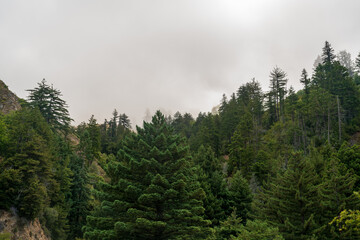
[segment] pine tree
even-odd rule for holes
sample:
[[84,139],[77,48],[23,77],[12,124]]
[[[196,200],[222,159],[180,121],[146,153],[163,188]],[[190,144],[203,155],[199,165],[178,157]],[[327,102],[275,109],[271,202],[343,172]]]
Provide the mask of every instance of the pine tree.
[[163,115],[158,111],[153,118],[151,123],[144,123],[144,128],[137,128],[138,134],[127,138],[118,154],[118,160],[109,163],[106,170],[111,182],[102,183],[98,196],[102,203],[98,210],[88,217],[84,237],[88,239],[188,239],[202,239],[209,234],[207,226],[210,222],[203,219],[204,208],[201,203],[206,194],[199,186],[191,161],[188,149],[183,139],[178,135],[174,135],[171,127],[167,124]]
[[351,146],[350,147],[349,143],[344,142],[341,146],[337,153],[337,157],[349,170],[353,169],[356,179],[355,186],[355,190],[359,192],[360,186],[360,145],[355,144]]
[[349,121],[356,116],[359,111],[360,99],[360,94],[356,87],[355,83],[348,73],[345,67],[341,66],[339,62],[335,61],[334,63],[330,63],[323,65],[319,65],[314,74],[312,83],[317,86],[326,90],[334,96],[338,96],[340,100],[340,104],[345,111],[345,120]]
[[253,119],[250,113],[247,111],[240,117],[240,121],[231,139],[231,142],[229,146],[230,153],[229,156],[230,157],[229,164],[229,172],[236,172],[236,170],[240,170],[243,175],[248,179],[251,175],[251,170],[254,159],[255,153],[255,149],[253,144],[255,135],[254,130]]
[[38,82],[38,87],[31,90],[27,90],[30,92],[28,99],[29,98],[30,103],[33,107],[37,107],[40,111],[42,115],[49,124],[56,129],[66,131],[69,129],[70,124],[72,120],[69,115],[66,102],[61,98],[62,95],[60,91],[50,86],[46,82],[44,78],[39,84]]
[[247,221],[246,225],[244,226],[240,226],[240,233],[235,237],[230,239],[233,240],[285,240],[279,232],[279,228],[273,227],[265,221],[255,220],[253,221]]
[[332,48],[330,43],[327,41],[325,41],[325,45],[322,50],[323,50],[321,58],[322,58],[322,63],[325,64],[332,64],[336,57],[334,53],[334,49]]
[[284,103],[286,92],[286,85],[288,80],[286,78],[286,73],[278,67],[275,67],[270,73],[270,89],[271,99],[275,102],[271,104],[276,106],[275,107],[275,113],[276,119],[277,121],[281,119],[281,117],[283,121],[284,113]]
[[[0,197],[7,200],[6,207],[13,206],[18,209],[20,215],[31,219],[39,216],[45,205],[49,200],[49,192],[58,187],[58,183],[55,181],[53,171],[54,165],[51,153],[51,149],[53,140],[53,135],[38,109],[31,109],[25,108],[7,116],[7,120],[9,143],[7,150],[7,156],[0,163],[0,169],[6,170],[0,174]],[[42,193],[40,199],[35,200],[38,194],[37,190]],[[29,202],[31,198],[35,203]]]
[[87,128],[86,128],[89,133],[91,141],[91,149],[94,156],[97,156],[97,153],[100,152],[101,148],[100,129],[97,123],[97,121],[94,117],[94,115],[92,115],[87,125]]
[[321,175],[322,181],[318,188],[318,197],[317,199],[320,204],[318,208],[316,208],[315,215],[315,220],[322,225],[318,234],[321,238],[319,239],[328,239],[332,237],[339,239],[339,235],[329,230],[329,222],[342,211],[345,209],[354,209],[358,207],[360,203],[360,199],[353,194],[354,186],[356,179],[354,175],[342,165],[340,164],[338,159],[332,158],[324,162],[324,170]]
[[355,61],[355,68],[356,68],[358,73],[360,74],[360,53],[359,53]]
[[215,156],[213,151],[210,146],[206,148],[202,145],[198,150],[197,154],[194,156],[194,160],[195,164],[199,165],[199,181],[206,194],[206,198],[204,200],[204,205],[206,218],[212,221],[212,226],[218,225],[220,221],[224,220],[227,213],[229,213],[229,209],[228,198],[229,192],[226,185],[219,160]]
[[229,195],[228,197],[230,206],[236,209],[237,216],[241,218],[244,224],[247,221],[249,213],[251,210],[252,195],[247,181],[242,176],[239,170],[233,176],[229,182]]
[[308,74],[305,68],[302,70],[300,82],[304,85],[304,89],[306,98],[307,99],[309,94],[310,80],[312,79],[308,78]]
[[122,114],[120,114],[119,119],[119,125],[127,129],[131,129],[131,125],[129,117],[124,113]]
[[225,147],[231,142],[231,138],[239,122],[239,118],[240,114],[238,102],[236,97],[233,93],[229,101],[223,111],[220,112],[220,120],[221,118],[220,127],[220,135],[224,149],[226,149],[225,154],[227,154],[229,150]]
[[90,209],[90,193],[88,171],[84,160],[79,156],[74,154],[71,158],[70,165],[71,169],[73,173],[71,189],[71,208],[68,216],[70,228],[69,235],[69,239],[81,238],[83,234],[82,228],[86,223],[86,217],[89,213]]
[[268,182],[256,196],[254,202],[254,207],[257,219],[269,221],[273,226],[278,227],[280,231],[286,239],[309,239],[319,227],[314,220],[314,215],[316,208],[316,186],[320,183],[312,164],[308,159],[303,159],[300,153],[295,153],[288,163],[287,169]]

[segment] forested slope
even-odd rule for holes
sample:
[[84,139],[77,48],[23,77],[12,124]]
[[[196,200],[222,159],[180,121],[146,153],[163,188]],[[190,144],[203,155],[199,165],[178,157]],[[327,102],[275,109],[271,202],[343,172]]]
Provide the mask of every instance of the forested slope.
[[[173,116],[164,116],[160,111],[156,112],[151,121],[133,129],[128,116],[115,110],[110,118],[99,124],[93,114],[87,122],[75,127],[71,125],[72,120],[60,92],[44,80],[30,90],[28,99],[10,113],[0,114],[0,209],[13,212],[27,221],[38,220],[49,238],[54,239],[252,239],[360,239],[360,198],[357,192],[360,186],[360,146],[357,140],[360,130],[360,56],[351,64],[335,53],[327,41],[322,51],[321,61],[315,65],[311,74],[299,68],[299,80],[304,86],[299,92],[288,86],[287,72],[276,66],[269,74],[269,91],[264,92],[259,83],[254,79],[242,85],[230,96],[223,95],[217,112],[201,113],[195,118],[189,113],[177,113]],[[14,231],[2,235],[6,240],[11,234],[14,240]]]

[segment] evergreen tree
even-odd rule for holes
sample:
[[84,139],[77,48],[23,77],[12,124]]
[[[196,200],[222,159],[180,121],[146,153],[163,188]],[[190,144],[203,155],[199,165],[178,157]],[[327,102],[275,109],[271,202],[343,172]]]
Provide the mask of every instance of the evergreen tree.
[[308,159],[302,159],[301,154],[297,152],[288,162],[287,168],[284,172],[279,174],[265,185],[255,198],[254,203],[254,208],[258,219],[267,221],[280,230],[285,239],[309,239],[320,226],[314,221],[314,217],[316,208],[316,187],[319,183],[319,179],[316,174],[315,169]]
[[325,45],[322,50],[323,50],[321,58],[322,58],[322,63],[325,64],[332,64],[336,57],[334,53],[334,49],[332,48],[330,43],[327,41],[325,41]]
[[304,89],[306,98],[307,98],[309,94],[310,80],[312,79],[308,78],[308,75],[306,70],[305,68],[302,70],[300,82],[304,85]]
[[90,193],[88,171],[84,160],[79,156],[74,154],[71,158],[70,167],[73,173],[71,189],[71,208],[68,216],[70,228],[68,239],[75,239],[76,237],[81,238],[83,234],[82,232],[82,228],[86,223],[86,217],[89,213],[90,209]]
[[359,53],[355,61],[355,66],[357,70],[357,71],[360,75],[360,53]]
[[131,129],[131,125],[129,117],[124,113],[122,114],[120,114],[119,117],[119,125],[127,129]]
[[337,153],[337,158],[350,170],[352,169],[356,178],[355,189],[357,192],[360,188],[360,146],[356,144],[351,146],[348,143],[344,142],[341,146]]
[[137,128],[138,134],[127,138],[119,152],[117,161],[110,162],[106,169],[110,182],[103,182],[98,196],[102,203],[98,210],[88,217],[84,237],[89,239],[202,239],[209,234],[206,227],[210,222],[203,219],[204,208],[201,203],[206,194],[199,186],[191,161],[188,149],[182,137],[173,134],[172,128],[166,123],[165,118],[161,113],[157,112],[150,123],[144,123],[144,128]]
[[241,218],[237,216],[236,211],[234,208],[232,212],[225,221],[221,221],[220,226],[216,228],[216,239],[223,240],[230,239],[239,235],[243,226]]
[[232,94],[232,95],[229,101],[223,111],[220,112],[220,135],[222,143],[222,147],[225,151],[224,154],[228,154],[228,152],[227,145],[231,142],[231,138],[239,122],[240,111],[237,99],[236,98],[235,94]]
[[229,148],[230,152],[229,157],[230,158],[229,163],[229,172],[234,172],[232,171],[240,170],[243,175],[248,179],[251,175],[251,170],[254,159],[255,153],[255,145],[253,144],[255,135],[254,130],[253,120],[251,115],[249,112],[245,112],[241,117],[241,119],[237,127],[235,132],[233,134]]
[[348,73],[345,67],[341,66],[339,62],[335,61],[334,63],[320,64],[315,71],[313,78],[313,84],[317,86],[326,90],[335,97],[335,95],[339,97],[341,107],[345,110],[345,120],[349,121],[356,116],[359,111],[360,99],[360,93],[356,88],[355,83]]
[[46,82],[44,78],[39,84],[38,82],[38,87],[28,91],[30,92],[29,97],[28,97],[31,105],[38,108],[45,119],[50,125],[56,129],[61,130],[67,131],[69,128],[72,120],[69,115],[66,102],[61,98],[62,95],[60,91],[50,86]]
[[101,151],[101,144],[100,133],[100,129],[97,123],[97,121],[94,117],[94,115],[92,115],[87,125],[86,129],[89,133],[90,138],[91,142],[91,151],[94,156],[97,156],[97,153]]
[[247,221],[246,226],[241,226],[240,229],[240,233],[235,237],[230,239],[233,240],[284,240],[278,229],[279,228],[273,227],[269,224],[267,222],[258,220],[253,220],[255,221]]
[[244,224],[247,221],[249,213],[251,210],[252,195],[248,184],[246,180],[242,176],[239,170],[233,176],[229,182],[229,195],[228,197],[230,206],[231,206],[236,209],[237,216],[241,218]]
[[286,92],[286,83],[287,85],[286,73],[278,67],[275,67],[270,73],[270,89],[271,100],[273,101],[272,105],[276,106],[274,107],[275,112],[276,120],[280,120],[281,117],[283,120],[284,114],[284,103]]
[[198,150],[197,154],[194,157],[194,162],[199,165],[199,181],[206,194],[206,198],[204,200],[204,205],[206,218],[212,221],[212,226],[218,225],[220,221],[224,220],[227,213],[229,213],[229,207],[228,198],[229,192],[226,185],[219,160],[215,156],[213,150],[209,147],[206,148],[202,145]]
[[318,188],[318,200],[320,204],[318,208],[316,209],[315,214],[316,221],[322,225],[318,234],[320,239],[325,239],[334,238],[339,239],[339,234],[330,231],[329,224],[333,217],[335,216],[345,209],[357,209],[360,205],[360,199],[353,194],[354,186],[356,180],[353,174],[342,166],[336,158],[332,158],[325,162],[324,163],[324,170],[321,175],[322,181]]
[[[43,205],[49,201],[48,195],[48,191],[59,185],[54,181],[52,169],[54,165],[52,161],[51,152],[48,144],[53,141],[51,131],[38,110],[27,109],[25,108],[7,117],[9,145],[6,158],[0,161],[0,169],[5,169],[0,180],[0,186],[4,187],[0,192],[6,193],[4,198],[8,200],[6,207],[15,206],[19,211],[20,215],[31,219],[39,216]],[[38,194],[34,189],[42,190],[42,196],[39,203],[40,207],[24,199],[35,199]],[[9,179],[14,176],[18,179]],[[32,184],[30,189],[28,184]],[[43,192],[44,189],[48,190]]]

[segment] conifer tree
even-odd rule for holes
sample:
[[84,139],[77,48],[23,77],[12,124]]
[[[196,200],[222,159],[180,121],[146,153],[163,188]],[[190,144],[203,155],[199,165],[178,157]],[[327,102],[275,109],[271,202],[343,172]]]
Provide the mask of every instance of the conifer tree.
[[204,209],[202,204],[205,194],[199,185],[194,167],[192,166],[188,148],[183,139],[178,135],[174,135],[171,127],[167,124],[163,115],[158,111],[154,116],[151,123],[144,123],[144,128],[137,128],[138,134],[127,138],[118,154],[118,159],[109,163],[106,169],[110,182],[101,184],[101,188],[98,195],[101,205],[95,213],[88,217],[84,235],[85,239],[101,239],[105,240],[128,239],[202,239],[209,234],[207,226],[210,222],[203,219]]
[[304,86],[304,88],[306,99],[307,99],[309,94],[310,80],[312,79],[308,78],[308,74],[305,68],[302,71],[300,81]]
[[248,180],[251,174],[250,170],[252,166],[255,155],[255,150],[253,142],[254,137],[255,139],[254,128],[252,115],[247,111],[240,117],[240,121],[231,139],[231,142],[229,146],[230,153],[229,156],[230,157],[229,162],[229,172],[236,172],[236,170],[240,170],[243,175],[244,175]]
[[325,41],[325,45],[322,50],[323,50],[321,58],[322,58],[322,63],[325,64],[332,64],[336,57],[334,53],[334,49],[332,48],[330,43],[327,41]]
[[286,73],[278,67],[275,67],[270,73],[270,89],[271,98],[273,102],[272,105],[276,106],[274,107],[275,112],[276,120],[279,120],[284,117],[284,103],[286,92],[286,83],[287,85]]
[[355,61],[355,67],[358,73],[360,74],[360,53],[359,53]]
[[197,154],[194,157],[194,162],[199,165],[199,181],[206,194],[206,198],[204,200],[204,205],[206,218],[212,221],[212,225],[218,225],[220,221],[224,220],[226,215],[230,213],[229,205],[228,202],[229,192],[226,186],[223,175],[221,171],[221,166],[219,161],[216,157],[210,146],[206,148],[202,145],[198,150]]
[[244,226],[240,226],[240,233],[235,237],[230,239],[233,240],[285,240],[279,232],[278,228],[274,227],[273,227],[265,221],[255,220],[253,221],[247,221],[246,225]]
[[38,82],[38,87],[31,90],[28,90],[30,93],[28,98],[32,106],[37,107],[40,111],[42,115],[49,124],[56,129],[61,130],[67,131],[69,127],[72,120],[69,115],[66,102],[61,98],[62,95],[60,91],[56,89],[52,86],[49,86],[46,82],[44,78],[39,84]]
[[245,178],[243,178],[239,170],[233,176],[230,181],[229,184],[229,195],[228,197],[230,206],[236,209],[237,216],[241,218],[243,223],[245,224],[248,218],[249,213],[251,210],[252,195],[248,183]]
[[124,113],[122,114],[120,114],[119,117],[119,125],[127,129],[131,129],[131,125],[129,117]]
[[[48,143],[52,141],[52,132],[37,109],[27,109],[25,108],[7,117],[8,124],[9,144],[6,158],[0,161],[0,169],[5,169],[4,173],[0,174],[4,177],[0,179],[0,186],[4,187],[8,186],[10,189],[1,189],[0,192],[4,191],[6,193],[5,197],[10,201],[6,205],[18,207],[20,215],[31,219],[39,216],[42,208],[24,199],[35,199],[37,194],[36,189],[41,190],[43,194],[38,205],[42,205],[49,200],[48,191],[59,185],[54,181],[53,168],[54,167],[51,156],[51,152]],[[9,177],[17,177],[17,179],[10,180]],[[28,187],[31,183],[31,188]],[[48,190],[43,192],[44,189]]]
[[318,188],[318,200],[320,204],[315,213],[315,219],[322,226],[318,234],[324,239],[335,238],[339,239],[339,234],[330,231],[329,227],[329,223],[332,219],[335,216],[345,209],[357,209],[360,205],[360,199],[353,194],[354,186],[356,179],[352,172],[346,169],[343,165],[339,164],[339,160],[335,158],[331,158],[324,162],[324,170],[322,173],[322,181]]
[[288,161],[288,166],[284,173],[280,173],[273,179],[268,182],[258,194],[255,198],[254,203],[254,207],[257,219],[268,221],[273,225],[278,228],[286,239],[309,239],[319,227],[314,221],[314,215],[316,208],[316,187],[319,183],[319,179],[317,176],[313,166],[308,159],[302,159],[301,154],[297,153]]
[[90,209],[90,192],[89,185],[88,169],[83,158],[75,154],[71,157],[70,166],[73,173],[74,173],[72,177],[71,194],[71,207],[68,218],[70,227],[69,235],[69,239],[81,238],[83,234],[82,232],[82,228],[86,223],[86,217],[89,213]]

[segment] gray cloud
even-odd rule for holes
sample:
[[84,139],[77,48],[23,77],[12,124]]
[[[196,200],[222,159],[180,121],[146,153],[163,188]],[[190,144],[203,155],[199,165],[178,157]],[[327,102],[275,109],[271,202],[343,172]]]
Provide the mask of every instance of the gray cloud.
[[320,52],[325,40],[329,40],[337,51],[346,49],[355,57],[359,51],[360,33],[357,29],[360,17],[357,11],[360,7],[360,1],[324,1],[286,1],[184,0],[78,1],[39,0],[31,1],[5,1],[0,4],[0,77],[21,97],[26,97],[25,89],[33,88],[44,77],[62,92],[70,107],[70,113],[77,123],[85,121],[93,114],[101,121],[105,118],[109,118],[114,108],[121,112],[127,113],[135,123],[141,124],[147,109],[151,112],[161,109],[173,114],[178,110],[191,112],[196,115],[200,111],[210,111],[213,106],[219,103],[222,93],[230,94],[242,84],[254,77],[262,83],[263,88],[267,89],[269,72],[276,64],[288,73],[289,83],[300,89],[299,78],[303,66],[311,72],[313,61]]

